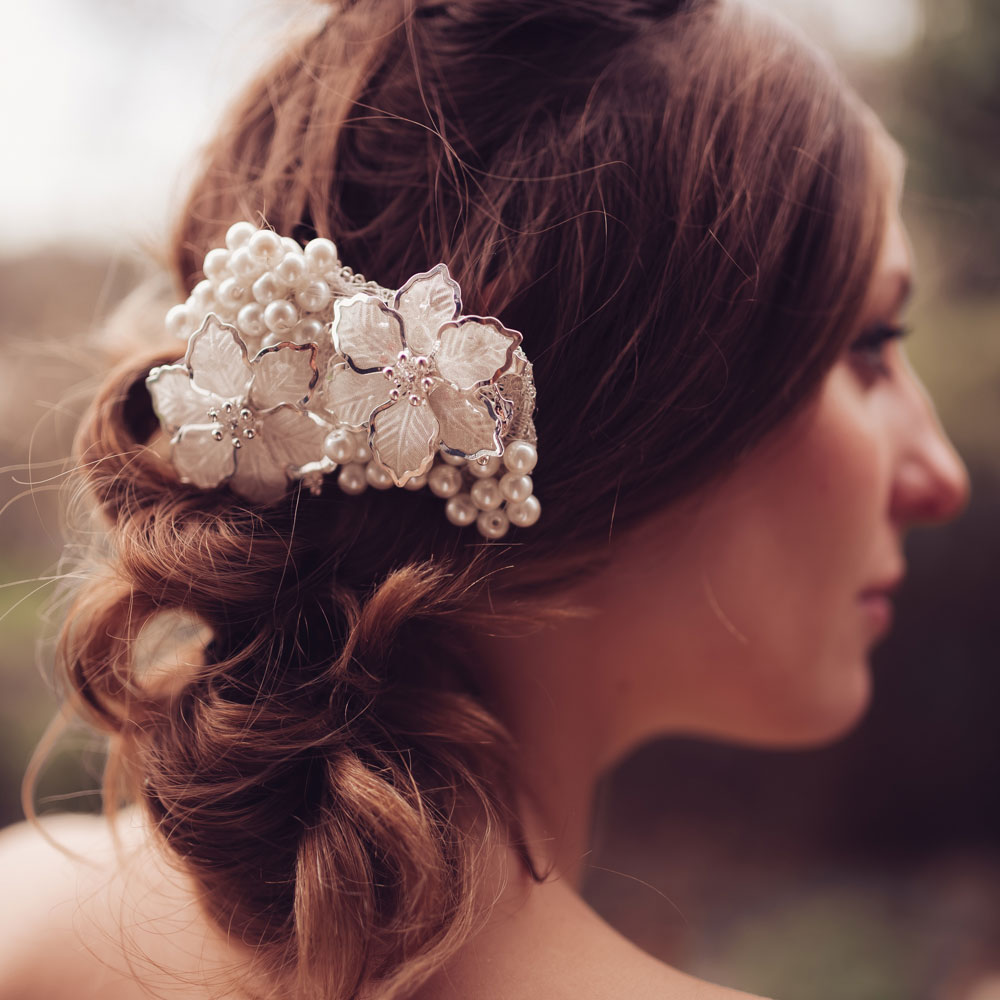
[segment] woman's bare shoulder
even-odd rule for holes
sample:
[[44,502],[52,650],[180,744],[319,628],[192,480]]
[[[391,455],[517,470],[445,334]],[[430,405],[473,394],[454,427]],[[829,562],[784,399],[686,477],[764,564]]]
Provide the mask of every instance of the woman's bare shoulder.
[[44,819],[41,829],[23,822],[0,832],[0,892],[6,902],[0,910],[0,1000],[97,1000],[135,1000],[148,997],[150,986],[164,996],[207,997],[194,985],[217,973],[232,956],[208,927],[185,880],[166,866],[152,848],[147,833],[132,814],[125,813],[116,824],[117,844],[108,823],[100,817],[68,815]]

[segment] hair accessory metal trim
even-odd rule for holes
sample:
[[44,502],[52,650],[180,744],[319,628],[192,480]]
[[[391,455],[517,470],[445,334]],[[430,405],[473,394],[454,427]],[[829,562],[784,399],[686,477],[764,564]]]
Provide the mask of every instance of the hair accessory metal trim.
[[325,475],[336,471],[338,486],[350,495],[369,488],[427,489],[446,501],[445,514],[455,526],[474,524],[486,539],[502,538],[511,526],[532,526],[541,515],[531,476],[537,457],[533,415],[535,395],[531,366],[520,347],[522,337],[495,318],[461,314],[461,290],[443,263],[411,277],[397,292],[385,288],[344,266],[332,241],[316,238],[305,245],[248,222],[237,222],[227,231],[226,246],[207,252],[203,278],[186,301],[166,313],[167,332],[188,339],[187,353],[177,363],[153,368],[146,380],[155,412],[171,440],[171,459],[181,481],[208,490],[224,485],[255,503],[275,503],[298,479],[318,495]]

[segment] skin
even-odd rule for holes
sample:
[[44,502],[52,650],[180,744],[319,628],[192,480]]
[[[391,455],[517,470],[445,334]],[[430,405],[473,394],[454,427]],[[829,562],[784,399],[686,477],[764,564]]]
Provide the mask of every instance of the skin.
[[[570,596],[592,612],[582,619],[519,638],[492,639],[479,651],[487,693],[522,747],[527,835],[536,860],[552,876],[540,885],[528,879],[511,853],[497,852],[483,892],[491,911],[483,929],[410,1000],[535,1000],[635,998],[639,1000],[723,1000],[749,996],[694,979],[648,956],[606,925],[580,898],[575,887],[586,850],[592,790],[601,772],[646,739],[685,734],[758,745],[801,747],[829,742],[853,726],[870,701],[870,651],[888,629],[886,588],[897,585],[904,573],[903,538],[913,524],[944,521],[960,512],[968,496],[968,478],[898,340],[872,352],[846,348],[807,407],[783,425],[721,480],[617,540],[610,565]],[[52,849],[24,825],[0,836],[6,896],[31,901],[0,914],[0,997],[138,997],[146,995],[130,978],[118,937],[124,929],[144,956],[143,969],[181,970],[195,981],[242,962],[199,916],[183,876],[150,858],[145,834],[125,817],[134,860],[123,867],[113,859],[101,821],[66,817],[56,837],[103,861],[95,868],[52,863]],[[892,211],[861,328],[898,323],[911,279],[911,250],[897,210]],[[882,140],[895,195],[903,167],[893,147]],[[211,994],[175,983],[176,994],[194,998]],[[170,976],[152,976],[162,989]]]

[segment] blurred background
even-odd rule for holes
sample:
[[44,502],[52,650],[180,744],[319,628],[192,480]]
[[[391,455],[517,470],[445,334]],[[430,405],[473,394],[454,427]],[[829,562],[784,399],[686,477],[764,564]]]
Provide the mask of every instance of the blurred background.
[[[898,602],[897,628],[875,655],[875,702],[860,728],[836,746],[808,752],[776,753],[683,741],[651,745],[609,776],[602,791],[587,895],[608,919],[648,950],[695,974],[782,1000],[998,1000],[1000,994],[1000,692],[1000,572],[1000,33],[998,0],[768,0],[831,49],[910,157],[905,212],[919,259],[909,350],[973,476],[973,502],[960,522],[909,539],[910,574]],[[97,374],[81,340],[140,279],[154,273],[170,213],[181,199],[196,153],[227,101],[275,47],[275,36],[317,12],[304,2],[85,0],[38,0],[7,11],[0,46],[6,136],[0,179],[0,509],[0,826],[21,819],[18,784],[57,702],[44,679],[55,621],[43,621],[61,551],[61,462]],[[97,810],[101,751],[85,733],[71,733],[42,776],[39,811]]]

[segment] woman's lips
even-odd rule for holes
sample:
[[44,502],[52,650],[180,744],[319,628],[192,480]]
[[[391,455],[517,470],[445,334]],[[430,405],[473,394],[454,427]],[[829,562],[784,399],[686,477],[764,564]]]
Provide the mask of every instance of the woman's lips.
[[871,591],[862,594],[859,600],[864,612],[870,619],[879,634],[884,634],[891,629],[894,613],[893,601],[887,592]]

